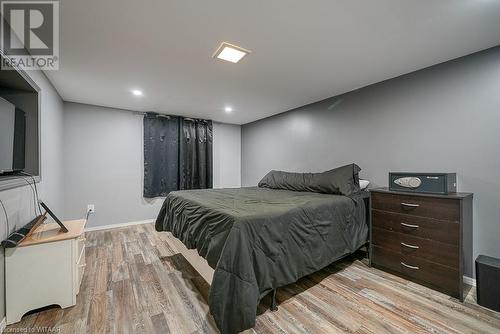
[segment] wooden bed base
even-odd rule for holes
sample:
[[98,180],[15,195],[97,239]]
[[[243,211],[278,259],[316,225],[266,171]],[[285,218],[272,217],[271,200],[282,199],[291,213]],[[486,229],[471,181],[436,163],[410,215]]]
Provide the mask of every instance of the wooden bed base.
[[[176,249],[206,281],[207,283],[211,285],[213,279],[214,271],[208,264],[204,258],[199,255],[197,251],[193,249],[191,250],[187,249],[185,245],[178,239],[172,236],[172,244]],[[276,298],[276,288],[271,293],[271,300],[270,309],[273,311],[277,311],[278,309]]]
[[211,285],[213,279],[214,271],[208,264],[207,261],[198,254],[197,250],[193,249],[191,250],[187,249],[185,245],[181,241],[176,238],[172,236],[171,240],[173,241],[173,245],[179,253],[181,253],[184,257],[193,267],[206,281],[207,283]]
[[[205,280],[210,286],[213,280],[214,270],[210,267],[205,259],[198,254],[197,250],[193,249],[191,250],[187,249],[185,245],[178,239],[172,236],[172,244],[176,249],[192,266]],[[278,310],[277,302],[276,297],[276,293],[277,289],[274,289],[271,293],[271,300],[270,309],[274,312]],[[360,248],[365,247],[368,253],[368,242]]]

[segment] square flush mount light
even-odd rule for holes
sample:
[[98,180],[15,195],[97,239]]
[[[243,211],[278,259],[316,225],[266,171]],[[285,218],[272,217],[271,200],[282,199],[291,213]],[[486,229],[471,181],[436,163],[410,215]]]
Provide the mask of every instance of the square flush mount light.
[[225,42],[223,42],[218,48],[212,57],[216,58],[234,63],[238,63],[242,58],[251,52],[251,51],[245,49],[235,45]]

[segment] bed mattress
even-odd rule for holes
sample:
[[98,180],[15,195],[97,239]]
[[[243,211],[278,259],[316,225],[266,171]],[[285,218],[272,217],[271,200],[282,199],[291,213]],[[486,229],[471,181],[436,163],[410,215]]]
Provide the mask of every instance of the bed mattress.
[[157,231],[169,231],[190,249],[196,249],[215,271],[209,295],[209,308],[221,333],[236,333],[255,326],[257,305],[264,296],[275,288],[292,283],[304,276],[314,272],[355,251],[367,242],[368,228],[365,218],[365,205],[361,195],[347,196],[252,187],[247,188],[194,190],[172,192],[167,196],[158,216],[155,226]]

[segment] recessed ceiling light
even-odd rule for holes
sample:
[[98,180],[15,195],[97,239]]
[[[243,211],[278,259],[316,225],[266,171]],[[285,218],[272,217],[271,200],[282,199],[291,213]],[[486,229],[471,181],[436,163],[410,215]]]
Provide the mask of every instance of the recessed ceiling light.
[[238,63],[242,58],[251,52],[251,51],[245,49],[235,45],[225,42],[223,42],[217,49],[212,57],[216,58],[234,63]]
[[231,113],[233,110],[233,108],[231,107],[225,107],[225,112],[227,113]]
[[140,90],[134,89],[136,90],[132,90],[132,94],[136,96],[142,96],[143,94],[144,93]]

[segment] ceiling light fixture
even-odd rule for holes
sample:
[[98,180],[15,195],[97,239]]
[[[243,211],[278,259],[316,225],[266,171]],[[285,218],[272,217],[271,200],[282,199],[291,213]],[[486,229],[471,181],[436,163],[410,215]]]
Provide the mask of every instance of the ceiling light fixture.
[[144,93],[140,90],[134,89],[133,91],[132,89],[132,94],[136,96],[142,96],[143,94]]
[[251,52],[251,51],[245,49],[235,45],[226,42],[222,42],[213,55],[214,58],[216,58],[234,63],[238,63],[242,58]]
[[233,108],[231,107],[225,107],[225,112],[227,113],[231,113],[233,110]]

